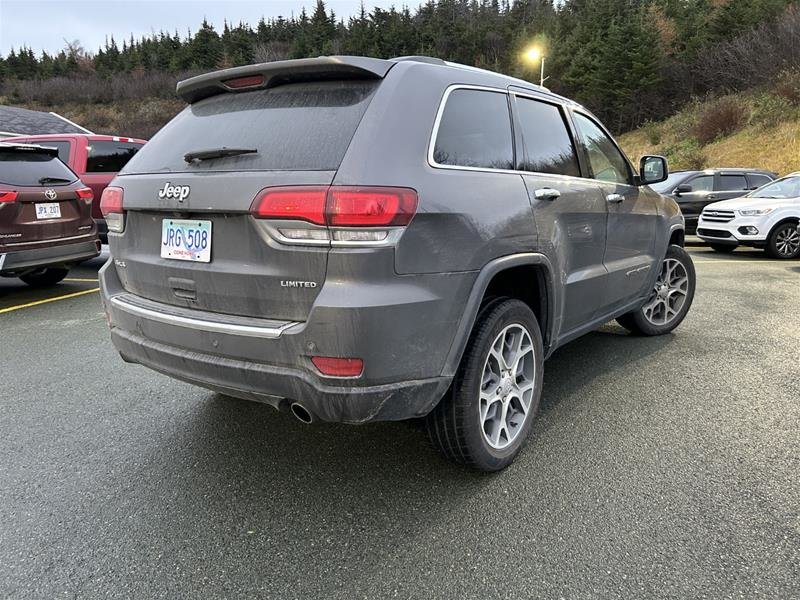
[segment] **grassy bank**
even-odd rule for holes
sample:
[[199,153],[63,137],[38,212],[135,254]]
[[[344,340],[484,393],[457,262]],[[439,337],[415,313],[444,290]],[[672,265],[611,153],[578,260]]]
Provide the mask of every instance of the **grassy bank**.
[[638,129],[620,136],[619,141],[630,157],[637,161],[641,155],[653,153],[668,156],[671,170],[698,169],[710,167],[751,167],[768,169],[782,175],[800,169],[800,73],[790,72],[782,75],[773,87],[702,100],[695,101],[667,120],[657,123],[649,123]]

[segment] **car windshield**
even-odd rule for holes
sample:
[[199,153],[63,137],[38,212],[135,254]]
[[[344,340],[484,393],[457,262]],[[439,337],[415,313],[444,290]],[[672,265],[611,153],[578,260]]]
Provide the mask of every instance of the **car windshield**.
[[755,198],[778,199],[796,198],[800,197],[800,175],[786,177],[770,183],[755,190],[747,195],[747,197]]
[[686,178],[687,173],[683,172],[676,172],[670,174],[667,179],[659,183],[651,184],[650,187],[658,193],[669,193],[676,187],[681,180]]

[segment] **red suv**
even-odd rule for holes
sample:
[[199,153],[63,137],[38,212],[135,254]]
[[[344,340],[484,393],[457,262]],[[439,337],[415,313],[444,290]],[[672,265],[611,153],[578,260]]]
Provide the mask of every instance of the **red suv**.
[[94,202],[92,208],[92,216],[96,222],[101,240],[107,242],[107,226],[100,210],[99,202],[103,191],[117,173],[146,142],[145,140],[107,135],[83,134],[52,134],[48,135],[35,135],[7,138],[3,141],[35,144],[56,148],[60,159],[72,169],[93,192]]
[[57,158],[57,151],[53,148],[31,145],[0,142],[0,276],[18,277],[30,285],[37,286],[55,284],[66,276],[70,265],[98,256],[100,248],[96,225],[91,217],[92,193],[64,163]]

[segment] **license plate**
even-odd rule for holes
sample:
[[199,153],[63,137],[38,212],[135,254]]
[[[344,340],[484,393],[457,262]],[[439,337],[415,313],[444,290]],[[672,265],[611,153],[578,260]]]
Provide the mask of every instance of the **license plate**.
[[52,219],[61,217],[60,204],[61,203],[56,202],[52,203],[39,203],[35,204],[36,214],[36,219]]
[[210,263],[211,257],[211,246],[212,240],[211,233],[212,221],[192,220],[162,219],[161,249],[160,254],[162,258]]

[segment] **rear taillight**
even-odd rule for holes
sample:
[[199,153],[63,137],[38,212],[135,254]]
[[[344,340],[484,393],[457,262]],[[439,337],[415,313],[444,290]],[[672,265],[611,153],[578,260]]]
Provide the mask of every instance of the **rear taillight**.
[[124,230],[124,221],[123,192],[122,188],[110,186],[105,188],[102,194],[100,205],[101,211],[106,220],[109,232],[120,233]]
[[416,191],[406,188],[377,187],[371,188],[347,187],[331,187],[326,210],[329,225],[336,227],[375,227],[408,225],[417,210],[417,196]]
[[258,218],[297,220],[304,221],[320,225],[326,225],[325,209],[328,187],[278,187],[262,190],[253,203],[251,213]]
[[18,196],[18,192],[14,191],[0,191],[0,203],[8,203],[15,202]]
[[358,358],[342,358],[315,356],[311,358],[312,362],[321,374],[332,377],[359,377],[363,371],[363,360]]
[[77,197],[83,200],[87,204],[91,204],[93,200],[93,193],[91,189],[87,187],[83,188],[76,190]]
[[301,221],[329,228],[297,227],[279,226],[278,231],[283,239],[300,243],[338,242],[356,245],[384,244],[389,238],[390,232],[408,225],[416,212],[418,203],[417,191],[409,188],[391,187],[302,186],[265,188],[256,197],[250,210],[254,217],[262,219]]

